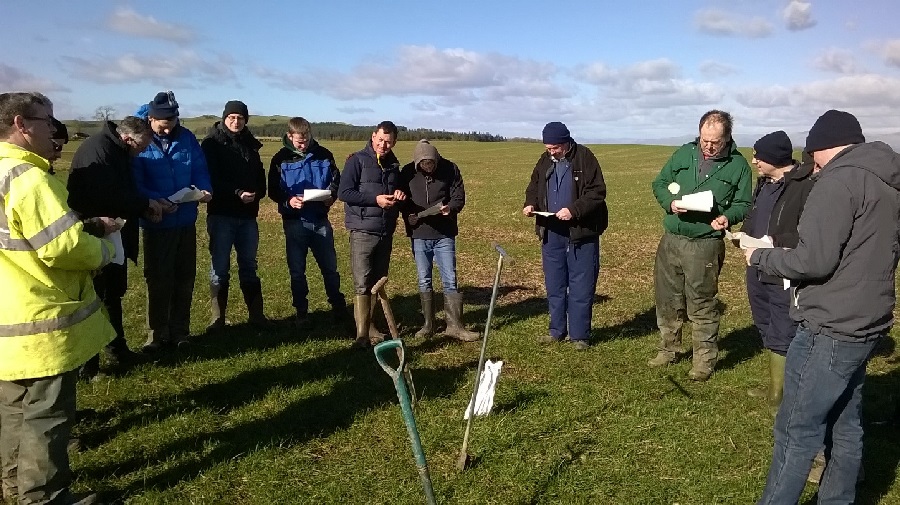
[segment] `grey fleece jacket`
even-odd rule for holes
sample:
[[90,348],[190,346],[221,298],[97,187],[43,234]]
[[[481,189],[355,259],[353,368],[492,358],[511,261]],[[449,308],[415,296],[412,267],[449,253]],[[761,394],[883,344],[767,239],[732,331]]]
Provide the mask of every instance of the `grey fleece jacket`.
[[806,324],[813,332],[826,334],[838,340],[848,341],[869,340],[887,333],[893,323],[893,310],[895,303],[895,272],[900,254],[900,156],[883,142],[872,142],[853,145],[842,151],[823,167],[805,205],[799,224],[799,243],[795,249],[758,249],[751,255],[751,263],[766,273],[793,280],[795,286],[792,298],[791,318]]

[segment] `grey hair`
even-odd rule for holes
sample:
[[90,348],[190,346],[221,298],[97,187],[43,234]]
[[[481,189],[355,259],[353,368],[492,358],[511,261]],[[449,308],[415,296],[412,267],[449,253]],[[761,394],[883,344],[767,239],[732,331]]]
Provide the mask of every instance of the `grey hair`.
[[53,104],[46,96],[38,92],[15,92],[0,94],[0,138],[7,139],[13,130],[14,121],[16,116],[33,116],[36,112],[36,107],[45,107],[52,108]]

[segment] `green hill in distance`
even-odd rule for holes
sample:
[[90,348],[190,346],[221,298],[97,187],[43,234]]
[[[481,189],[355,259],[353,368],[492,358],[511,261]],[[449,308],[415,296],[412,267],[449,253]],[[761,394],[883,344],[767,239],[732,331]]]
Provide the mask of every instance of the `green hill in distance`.
[[[412,129],[398,124],[400,142],[423,139],[436,140],[490,142],[498,142],[507,141],[505,137],[484,132],[455,132],[420,128]],[[375,125],[355,125],[339,122],[312,123],[314,137],[324,140],[368,140]],[[270,139],[280,139],[287,129],[288,116],[273,115],[275,116],[251,116],[248,126],[255,136],[263,140]],[[181,117],[181,124],[190,130],[200,139],[206,136],[216,122],[222,119],[217,115],[203,115],[196,117]],[[65,120],[70,136],[78,132],[88,135],[92,135],[100,130],[101,120]]]

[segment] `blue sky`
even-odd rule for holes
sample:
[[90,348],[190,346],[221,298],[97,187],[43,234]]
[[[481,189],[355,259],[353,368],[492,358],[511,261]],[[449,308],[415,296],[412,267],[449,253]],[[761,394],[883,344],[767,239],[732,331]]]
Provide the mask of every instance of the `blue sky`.
[[895,0],[740,0],[580,2],[491,1],[291,2],[196,0],[144,2],[46,0],[39,2],[6,2],[3,7],[8,45],[0,54],[0,90],[42,90],[56,103],[55,114],[63,119],[90,118],[99,105],[112,105],[120,118],[151,99],[158,90],[173,89],[184,115],[219,114],[227,99],[245,100],[252,115],[301,115],[311,120],[371,124],[388,119],[407,126],[537,137],[546,121],[564,120],[578,141],[670,138],[695,133],[699,116],[710,108],[724,108],[735,115],[735,134],[762,134],[777,129],[804,133],[824,110],[837,107],[857,114],[867,134],[900,132],[900,3]]

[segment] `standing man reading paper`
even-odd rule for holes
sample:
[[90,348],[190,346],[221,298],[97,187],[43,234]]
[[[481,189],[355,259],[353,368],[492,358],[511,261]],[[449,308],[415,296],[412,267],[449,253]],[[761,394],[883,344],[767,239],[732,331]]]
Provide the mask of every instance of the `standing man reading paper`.
[[798,503],[815,455],[824,443],[826,464],[818,489],[819,503],[854,503],[863,447],[863,429],[860,416],[866,365],[873,350],[892,326],[895,301],[895,273],[900,253],[898,222],[900,218],[900,156],[883,142],[866,143],[860,124],[852,114],[831,109],[818,118],[808,134],[805,149],[811,153],[819,173],[800,217],[798,243],[794,249],[746,249],[747,262],[762,272],[795,281],[790,315],[800,324],[787,352],[783,400],[775,420],[773,454],[766,485],[759,504]]
[[[660,340],[657,356],[647,363],[653,368],[674,363],[681,350],[682,327],[686,318],[692,323],[693,363],[688,376],[691,380],[705,381],[712,375],[718,356],[718,333],[721,314],[717,299],[719,274],[724,260],[725,249],[722,238],[726,229],[742,220],[750,207],[751,197],[751,169],[732,139],[732,116],[726,112],[712,109],[700,118],[698,139],[680,147],[670,158],[652,184],[654,196],[666,214],[662,224],[665,230],[657,249],[654,274],[657,323],[660,330]],[[687,210],[678,206],[677,200],[685,195],[708,191],[713,193],[713,208],[708,212]]]
[[[144,275],[147,285],[147,315],[148,337],[142,349],[146,354],[158,351],[165,345],[177,345],[187,341],[190,331],[190,312],[196,275],[196,221],[198,214],[198,201],[174,204],[169,203],[159,223],[142,218],[140,224],[143,231],[144,261]],[[134,159],[133,166],[136,184],[140,193],[146,197],[164,202],[175,193],[187,187],[196,186],[199,193],[199,202],[206,203],[212,199],[211,186],[205,157],[200,145],[193,133],[179,124],[179,107],[172,91],[158,93],[145,108],[152,132],[151,143]]]
[[536,164],[525,194],[524,215],[531,216],[539,212],[552,212],[552,216],[536,215],[535,232],[541,242],[542,262],[550,316],[549,334],[538,338],[541,343],[559,343],[568,336],[576,350],[588,349],[591,327],[592,309],[599,272],[600,250],[600,237],[608,225],[608,211],[606,201],[606,188],[599,162],[588,148],[575,142],[565,124],[551,121],[543,129],[541,136],[546,149]]
[[371,289],[380,278],[388,274],[394,232],[396,228],[400,206],[407,196],[400,188],[399,162],[392,150],[397,140],[398,130],[392,121],[384,121],[377,126],[365,148],[351,155],[346,161],[339,185],[339,198],[345,202],[345,226],[350,232],[351,268],[356,295],[354,305],[354,315],[356,323],[356,347],[366,347],[384,341],[384,335],[375,329],[369,310],[374,298]]

